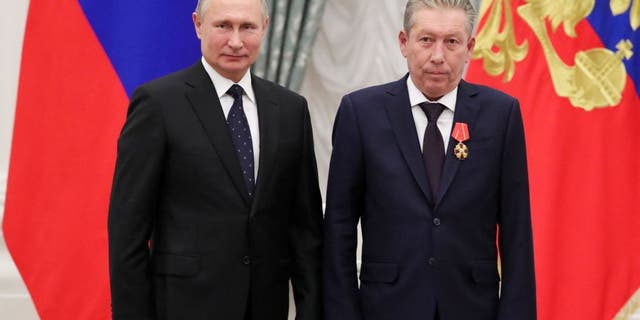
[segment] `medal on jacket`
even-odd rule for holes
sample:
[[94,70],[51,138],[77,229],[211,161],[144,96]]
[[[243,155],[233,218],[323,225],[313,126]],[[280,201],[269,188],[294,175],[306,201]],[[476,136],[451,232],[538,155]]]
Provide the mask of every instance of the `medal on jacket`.
[[452,137],[458,142],[454,149],[454,153],[456,157],[460,160],[464,160],[468,157],[469,153],[469,149],[463,142],[469,139],[470,137],[467,124],[462,122],[456,122],[452,133]]

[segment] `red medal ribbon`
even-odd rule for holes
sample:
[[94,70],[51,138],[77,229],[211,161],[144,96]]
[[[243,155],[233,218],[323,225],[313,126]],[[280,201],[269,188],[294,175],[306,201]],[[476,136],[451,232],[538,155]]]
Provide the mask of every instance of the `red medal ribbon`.
[[457,141],[459,142],[463,142],[469,139],[470,137],[468,127],[466,123],[460,122],[456,122],[452,133],[452,137]]

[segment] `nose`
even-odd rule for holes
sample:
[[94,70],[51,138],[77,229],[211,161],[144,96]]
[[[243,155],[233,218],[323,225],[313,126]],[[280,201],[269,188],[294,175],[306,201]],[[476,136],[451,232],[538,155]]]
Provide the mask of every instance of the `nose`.
[[242,48],[243,46],[243,42],[241,38],[240,34],[238,30],[234,30],[231,34],[228,41],[228,44],[232,49],[237,50]]
[[444,44],[441,42],[436,42],[432,48],[431,57],[430,56],[430,61],[435,64],[440,64],[444,62]]

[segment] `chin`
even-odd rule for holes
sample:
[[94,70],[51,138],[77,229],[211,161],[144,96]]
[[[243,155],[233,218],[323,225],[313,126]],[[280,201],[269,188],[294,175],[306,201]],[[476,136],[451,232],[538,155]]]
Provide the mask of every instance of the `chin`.
[[230,73],[237,73],[248,68],[249,66],[245,64],[239,65],[241,64],[227,64],[222,66],[224,69],[225,70]]
[[436,92],[440,92],[444,90],[444,86],[443,86],[438,83],[432,81],[428,81],[423,83],[424,88],[433,88],[430,90],[424,90],[427,92],[431,92],[429,93]]

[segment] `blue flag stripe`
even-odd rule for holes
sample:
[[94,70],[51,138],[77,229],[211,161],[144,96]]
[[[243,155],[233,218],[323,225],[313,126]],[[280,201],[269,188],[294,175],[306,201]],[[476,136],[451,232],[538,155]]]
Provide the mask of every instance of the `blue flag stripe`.
[[191,15],[196,5],[197,0],[172,0],[168,1],[148,0],[79,0],[80,4],[85,14],[116,71],[129,97],[137,86],[152,79],[180,69],[192,64],[198,60],[201,55],[200,50],[200,45],[193,26]]

